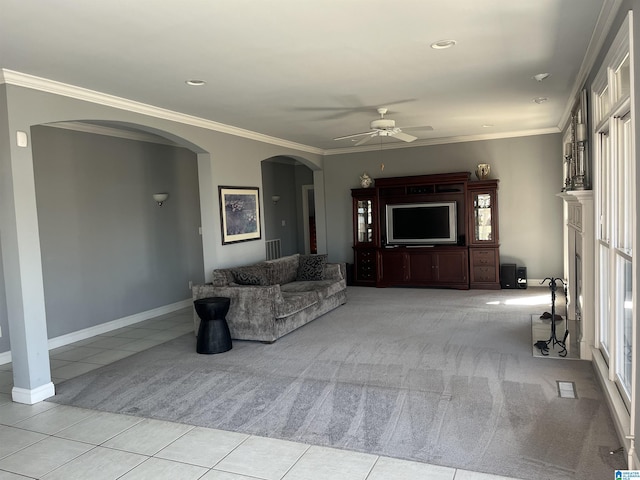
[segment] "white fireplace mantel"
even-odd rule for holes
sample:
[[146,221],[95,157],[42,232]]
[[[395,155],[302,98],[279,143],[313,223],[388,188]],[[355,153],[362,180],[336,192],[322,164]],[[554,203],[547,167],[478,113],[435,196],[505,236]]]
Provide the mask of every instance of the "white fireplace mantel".
[[574,320],[577,327],[578,345],[581,359],[591,360],[595,337],[595,280],[594,215],[593,190],[574,190],[558,194],[564,201],[564,255],[565,259],[564,274],[568,285],[567,316],[569,320]]

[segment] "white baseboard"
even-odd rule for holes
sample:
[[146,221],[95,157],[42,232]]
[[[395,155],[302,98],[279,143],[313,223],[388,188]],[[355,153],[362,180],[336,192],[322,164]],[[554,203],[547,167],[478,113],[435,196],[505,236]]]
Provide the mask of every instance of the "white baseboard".
[[34,389],[27,389],[16,387],[12,387],[12,399],[14,402],[31,405],[42,401],[55,395],[55,388],[53,383],[51,382]]
[[[192,305],[192,299],[187,299],[182,301],[160,307],[125,317],[81,330],[57,337],[48,340],[48,346],[49,350],[63,346],[98,335],[124,327],[132,325],[161,315],[168,314]],[[11,351],[0,353],[0,365],[12,362]]]

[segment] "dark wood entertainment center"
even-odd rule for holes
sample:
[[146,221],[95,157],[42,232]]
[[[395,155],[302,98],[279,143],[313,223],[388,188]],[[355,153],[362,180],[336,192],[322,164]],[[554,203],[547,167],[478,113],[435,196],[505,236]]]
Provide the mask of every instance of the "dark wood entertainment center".
[[[352,189],[354,238],[354,285],[383,287],[394,286],[420,286],[431,287],[499,289],[499,252],[497,196],[498,180],[471,181],[469,172],[452,173],[375,179],[374,187]],[[455,202],[455,222],[458,236],[452,240],[405,244],[401,242],[387,243],[387,206],[419,204],[448,203]]]

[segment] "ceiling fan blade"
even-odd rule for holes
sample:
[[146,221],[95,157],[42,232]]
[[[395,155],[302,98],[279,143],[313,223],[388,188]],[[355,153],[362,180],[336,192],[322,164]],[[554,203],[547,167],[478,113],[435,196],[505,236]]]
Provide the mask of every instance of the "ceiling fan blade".
[[432,131],[434,130],[432,126],[428,125],[423,125],[421,126],[404,126],[403,125],[402,130],[417,130]]
[[373,134],[369,135],[369,136],[362,139],[356,143],[355,142],[355,146],[359,146],[362,145],[367,142],[375,136],[376,136],[374,132]]
[[366,132],[358,133],[334,138],[334,140],[340,140],[353,138],[365,135],[370,135],[377,132],[373,131],[368,131]]
[[393,135],[394,138],[397,138],[403,141],[407,142],[411,142],[417,139],[417,137],[401,132],[398,132]]

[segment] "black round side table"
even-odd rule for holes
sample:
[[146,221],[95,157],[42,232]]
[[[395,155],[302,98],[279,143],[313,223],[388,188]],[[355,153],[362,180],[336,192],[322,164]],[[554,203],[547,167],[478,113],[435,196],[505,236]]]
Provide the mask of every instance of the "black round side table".
[[229,309],[230,303],[230,298],[222,297],[208,297],[193,301],[196,312],[201,320],[198,332],[197,341],[197,353],[202,354],[214,354],[226,352],[232,348],[232,342],[227,322],[225,317]]

